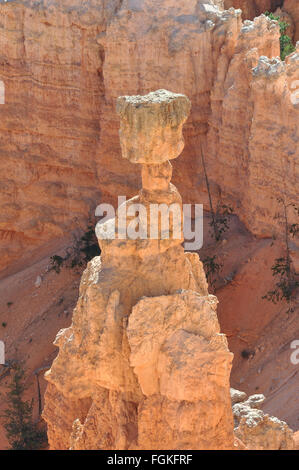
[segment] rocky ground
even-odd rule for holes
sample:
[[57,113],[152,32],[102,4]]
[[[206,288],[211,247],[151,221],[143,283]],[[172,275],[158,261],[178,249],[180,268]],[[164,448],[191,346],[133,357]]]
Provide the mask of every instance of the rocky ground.
[[[53,247],[48,247],[34,263],[5,278],[1,283],[1,292],[0,337],[5,342],[6,352],[6,361],[8,365],[16,361],[23,361],[30,386],[26,398],[34,398],[34,419],[39,420],[38,413],[39,404],[36,371],[38,374],[42,397],[42,407],[45,387],[44,373],[49,367],[57,353],[57,349],[52,344],[59,329],[67,326],[71,323],[72,312],[78,297],[78,288],[80,280],[80,273],[70,269],[64,269],[59,275],[54,271],[46,272],[51,263],[49,254],[53,254]],[[6,392],[6,385],[10,382],[9,368],[0,366],[0,386],[1,394]],[[0,449],[5,448],[7,444],[3,427],[0,426]],[[5,409],[5,401],[1,398],[1,410]],[[64,254],[58,250],[56,253]]]

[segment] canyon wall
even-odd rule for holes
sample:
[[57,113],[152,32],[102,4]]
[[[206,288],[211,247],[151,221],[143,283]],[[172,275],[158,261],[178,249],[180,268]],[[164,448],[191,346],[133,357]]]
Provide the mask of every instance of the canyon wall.
[[[88,9],[81,1],[57,2],[11,1],[0,5],[1,22],[0,27],[1,46],[0,77],[5,86],[5,104],[0,106],[1,124],[1,173],[0,268],[4,268],[35,248],[55,238],[63,237],[68,231],[82,225],[82,219],[87,219],[100,196],[95,155],[99,142],[101,107],[104,97],[102,70],[104,52],[96,42],[96,37],[102,32],[106,19],[109,15],[109,8],[96,6],[100,2],[88,2]],[[108,4],[113,15],[113,0]]]
[[[234,56],[224,80],[214,87],[211,96],[212,113],[208,135],[207,166],[213,180],[218,186],[218,190],[224,193],[224,199],[235,208],[236,212],[253,233],[260,236],[270,237],[275,234],[275,224],[279,224],[275,217],[280,211],[277,198],[282,197],[288,202],[296,203],[296,189],[299,176],[298,157],[298,108],[296,96],[294,92],[299,75],[299,49],[283,63],[276,56],[278,52],[270,48],[275,44],[273,37],[276,33],[276,27],[264,17],[260,17],[251,22],[245,22],[239,34]],[[264,54],[263,49],[268,45],[268,54]]]
[[[0,236],[1,240],[1,267],[14,269],[13,263],[22,260],[50,240],[63,238],[70,230],[86,226],[88,217],[100,201],[116,203],[116,195],[133,195],[140,182],[139,174],[132,164],[121,159],[117,136],[116,97],[122,94],[142,93],[165,87],[188,95],[192,101],[192,110],[184,132],[186,144],[182,159],[174,164],[174,179],[186,202],[204,202],[208,208],[198,142],[202,142],[215,203],[227,201],[252,232],[259,236],[271,236],[279,228],[272,219],[276,208],[276,195],[284,194],[289,203],[295,200],[295,181],[298,176],[298,130],[295,125],[298,107],[290,99],[298,77],[298,52],[292,55],[286,64],[259,65],[259,56],[275,57],[279,56],[279,27],[265,18],[243,25],[240,10],[222,11],[222,2],[207,1],[141,0],[121,0],[93,1],[65,0],[61,2],[14,1],[1,5],[1,46],[0,78],[5,82],[6,104],[0,106],[2,167]],[[297,2],[286,1],[297,22]],[[274,188],[272,201],[268,188]],[[268,179],[261,179],[260,174],[268,174]]]

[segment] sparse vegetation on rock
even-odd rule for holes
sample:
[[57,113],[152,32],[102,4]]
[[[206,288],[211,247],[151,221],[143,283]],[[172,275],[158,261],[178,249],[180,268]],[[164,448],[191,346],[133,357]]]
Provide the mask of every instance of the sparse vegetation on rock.
[[[284,256],[275,259],[275,263],[271,268],[273,276],[277,281],[273,289],[267,292],[262,298],[275,303],[285,300],[288,304],[294,300],[295,294],[299,286],[298,272],[297,274],[293,267],[290,252],[290,236],[294,238],[299,232],[299,223],[289,223],[288,209],[292,208],[295,213],[299,216],[299,209],[294,203],[287,204],[283,198],[278,198],[278,202],[282,205],[283,210],[282,214],[278,214],[277,217],[281,219],[284,227],[284,238],[285,252]],[[292,308],[288,310],[292,310]]]
[[6,395],[6,402],[9,406],[4,412],[2,416],[7,438],[12,450],[39,450],[44,446],[47,441],[45,430],[39,429],[38,425],[34,422],[32,414],[33,412],[33,400],[30,402],[24,400],[24,393],[27,388],[25,378],[25,371],[23,365],[19,363],[20,364],[15,364],[11,370],[12,374],[12,380],[8,387],[9,390]]
[[210,225],[212,228],[212,234],[216,242],[220,241],[224,232],[226,232],[229,228],[229,216],[233,214],[233,209],[227,205],[221,203],[221,197],[218,202],[216,211],[214,208],[213,200],[211,191],[210,187],[210,183],[207,171],[204,152],[201,145],[198,147],[200,148],[201,160],[205,179],[209,200],[209,206],[211,217]]
[[203,263],[208,282],[209,286],[215,291],[215,285],[217,281],[217,277],[219,277],[219,275],[223,267],[223,264],[217,262],[217,256],[215,255],[213,256],[208,256],[203,259]]
[[100,255],[100,250],[95,234],[93,225],[89,225],[87,230],[82,237],[78,237],[74,236],[74,242],[73,246],[69,247],[65,256],[55,255],[51,256],[51,265],[50,269],[55,271],[58,275],[63,267],[70,268],[70,269],[84,267],[93,257]]
[[267,11],[265,14],[267,16],[272,20],[274,20],[278,22],[279,23],[281,36],[280,37],[280,55],[282,60],[284,61],[286,57],[295,51],[296,49],[292,42],[292,40],[286,33],[288,26],[289,26],[287,22],[281,20],[279,16],[274,16],[276,15],[272,13]]

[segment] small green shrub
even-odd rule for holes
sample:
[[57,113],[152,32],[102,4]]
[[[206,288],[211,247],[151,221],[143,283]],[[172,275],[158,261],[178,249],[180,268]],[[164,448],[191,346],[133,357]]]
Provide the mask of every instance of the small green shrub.
[[[283,206],[283,213],[277,216],[277,218],[281,218],[283,223],[285,234],[285,256],[275,259],[275,263],[271,268],[273,277],[277,280],[273,289],[267,292],[262,298],[272,302],[276,304],[281,301],[285,300],[287,303],[291,303],[295,297],[296,292],[299,286],[298,275],[294,270],[293,267],[290,254],[290,242],[289,240],[290,236],[295,237],[299,232],[299,223],[289,223],[288,212],[289,208],[292,208],[299,217],[299,207],[296,207],[294,203],[287,204],[283,198],[277,198],[278,202]],[[294,311],[294,308],[290,307],[287,313]]]
[[50,258],[51,260],[51,269],[55,271],[56,273],[60,273],[60,272],[65,260],[66,259],[58,255],[55,255]]
[[6,402],[8,403],[8,407],[1,416],[4,421],[4,427],[6,431],[6,435],[12,450],[37,450],[41,449],[47,440],[45,431],[38,429],[37,425],[34,423],[32,415],[33,405],[33,400],[29,402],[23,400],[23,394],[27,388],[25,384],[25,372],[23,366],[20,364],[15,364],[13,368],[12,380],[10,385],[8,386],[9,390],[6,395]]
[[216,280],[215,276],[217,277],[222,269],[223,265],[222,264],[217,262],[217,257],[216,255],[212,256],[213,257],[207,256],[203,261],[203,263],[207,279],[210,286],[214,289],[215,289]]
[[286,31],[288,27],[289,26],[287,22],[282,21],[279,16],[275,16],[274,14],[267,11],[265,14],[267,16],[272,20],[273,20],[277,21],[280,27],[280,55],[282,60],[284,61],[286,57],[295,51],[296,49],[292,42],[291,38],[286,34]]
[[277,277],[278,275],[279,278],[275,285],[275,289],[271,290],[265,295],[262,298],[272,302],[275,304],[285,299],[288,303],[291,301],[296,290],[299,286],[299,283],[296,279],[294,274],[292,273],[290,264],[286,258],[282,257],[275,260],[275,264],[271,267],[273,276]]
[[229,231],[229,224],[230,218],[229,218],[233,213],[233,209],[227,205],[222,204],[218,205],[217,210],[215,214],[215,216],[210,223],[210,226],[214,229],[213,233],[217,242],[221,240],[223,233],[225,233],[228,229]]
[[51,256],[51,264],[50,269],[55,271],[56,273],[60,273],[61,269],[64,267],[72,269],[84,266],[92,259],[96,256],[99,256],[101,252],[98,243],[94,230],[94,228],[90,225],[84,235],[78,239],[76,237],[73,245],[67,249],[67,253],[65,257],[62,257],[58,255]]
[[254,356],[254,351],[248,350],[249,349],[245,349],[241,351],[241,357],[244,359],[249,359]]

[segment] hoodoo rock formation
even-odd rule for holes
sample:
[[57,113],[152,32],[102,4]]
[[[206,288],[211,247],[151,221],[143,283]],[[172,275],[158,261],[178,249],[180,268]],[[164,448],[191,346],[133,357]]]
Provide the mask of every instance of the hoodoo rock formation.
[[[151,204],[162,204],[170,209],[175,205],[182,217],[181,196],[171,183],[172,167],[168,159],[175,159],[183,149],[182,127],[190,111],[190,103],[186,96],[160,89],[145,96],[125,96],[118,99],[116,108],[121,120],[120,138],[123,157],[142,166],[142,188],[138,195],[119,206],[116,217],[96,226],[102,254],[91,261],[82,278],[79,301],[75,310],[71,327],[58,333],[55,344],[59,347],[59,353],[46,377],[49,383],[46,394],[43,416],[48,425],[48,436],[51,449],[232,449],[236,448],[263,449],[293,449],[293,434],[286,424],[258,409],[266,398],[262,395],[253,395],[246,400],[246,394],[230,388],[230,373],[233,354],[229,352],[225,335],[221,334],[216,312],[217,298],[209,293],[202,265],[197,254],[184,252],[181,223],[174,215],[168,219],[168,238],[161,217],[154,220],[149,218]],[[137,237],[127,237],[133,223]],[[158,235],[151,239],[152,229]],[[142,214],[142,208],[146,208],[146,215]],[[128,216],[123,220],[124,209]]]
[[[91,261],[82,279],[78,304],[74,312],[72,327],[58,333],[56,343],[59,347],[59,354],[47,375],[48,385],[44,417],[48,424],[49,443],[52,449],[70,448],[75,449],[228,449],[233,447],[233,425],[229,381],[232,359],[225,336],[220,333],[216,312],[217,298],[208,294],[206,279],[197,254],[184,253],[181,237],[175,237],[175,223],[173,218],[170,225],[170,238],[166,240],[160,223],[155,227],[158,231],[158,239],[125,239],[119,229],[122,205],[115,220],[110,220],[97,227],[103,255]],[[190,101],[184,96],[160,90],[146,96],[120,97],[116,106],[121,120],[120,139],[124,157],[142,165],[143,186],[138,196],[126,202],[127,212],[133,214],[141,203],[148,208],[150,204],[181,204],[181,198],[176,188],[170,183],[172,168],[169,160],[177,157],[183,149],[182,127],[190,111]],[[114,225],[118,228],[116,238],[108,239],[109,232]],[[150,228],[147,219],[141,220],[147,234]]]

